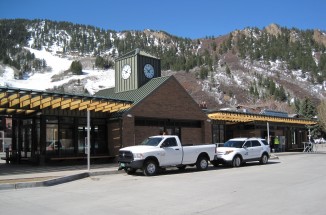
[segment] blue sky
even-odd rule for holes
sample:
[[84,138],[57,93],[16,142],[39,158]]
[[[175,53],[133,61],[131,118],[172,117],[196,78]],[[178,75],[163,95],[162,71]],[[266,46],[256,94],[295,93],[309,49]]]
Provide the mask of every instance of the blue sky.
[[0,0],[0,19],[22,18],[31,19],[49,19],[55,21],[67,21],[80,24],[92,25],[96,27],[118,31],[127,30],[142,30],[147,29],[162,30],[176,36],[191,38],[193,39],[208,36],[217,36],[227,34],[235,30],[240,30],[246,27],[255,27],[262,28],[267,26],[272,23],[276,23],[283,27],[304,29],[320,29],[326,32],[326,0],[273,0],[269,1],[259,0],[165,0],[158,1],[154,0],[57,0],[53,1],[47,0]]

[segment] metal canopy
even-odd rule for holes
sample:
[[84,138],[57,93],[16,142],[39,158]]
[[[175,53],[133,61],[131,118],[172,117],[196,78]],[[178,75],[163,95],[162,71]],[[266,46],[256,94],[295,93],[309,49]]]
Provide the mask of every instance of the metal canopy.
[[296,124],[309,125],[313,125],[317,123],[316,121],[310,120],[300,119],[296,118],[282,117],[270,116],[258,114],[239,113],[231,112],[215,112],[217,113],[212,113],[208,114],[208,117],[213,120],[219,120],[233,122],[250,122],[257,121],[266,122],[285,123]]
[[45,109],[50,109],[73,110],[82,111],[105,112],[111,113],[119,111],[131,107],[132,103],[131,101],[107,98],[103,97],[97,97],[81,95],[67,94],[33,90],[13,88],[0,87],[0,114],[6,114],[10,115],[21,114],[28,114]]

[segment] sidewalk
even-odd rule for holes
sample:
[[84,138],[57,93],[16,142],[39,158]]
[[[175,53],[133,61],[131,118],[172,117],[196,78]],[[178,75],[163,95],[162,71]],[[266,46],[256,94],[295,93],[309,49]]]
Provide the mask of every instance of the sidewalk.
[[90,171],[87,170],[87,164],[83,165],[57,166],[34,166],[27,164],[8,164],[1,162],[0,165],[0,190],[13,189],[17,189],[34,187],[51,186],[72,181],[92,176],[101,175],[113,174],[117,174],[121,172],[121,171],[118,172],[118,163],[96,164],[90,164]]

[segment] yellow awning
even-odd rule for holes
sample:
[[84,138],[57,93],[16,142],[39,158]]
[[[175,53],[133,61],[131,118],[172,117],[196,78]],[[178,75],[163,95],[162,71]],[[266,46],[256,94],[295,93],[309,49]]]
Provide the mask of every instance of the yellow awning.
[[111,113],[123,110],[131,107],[132,103],[131,101],[107,98],[103,97],[95,97],[91,96],[56,93],[42,91],[22,89],[2,87],[0,87],[0,114],[7,114],[11,115],[18,114],[29,114],[38,111],[48,109],[54,109],[77,110],[87,110],[97,112],[104,112]]
[[208,117],[213,120],[219,120],[233,122],[251,122],[256,121],[267,122],[284,123],[297,124],[308,125],[312,125],[317,124],[317,122],[312,120],[308,120],[295,118],[283,117],[270,116],[258,114],[238,113],[232,112],[228,112],[224,111],[222,112],[217,112],[208,114]]

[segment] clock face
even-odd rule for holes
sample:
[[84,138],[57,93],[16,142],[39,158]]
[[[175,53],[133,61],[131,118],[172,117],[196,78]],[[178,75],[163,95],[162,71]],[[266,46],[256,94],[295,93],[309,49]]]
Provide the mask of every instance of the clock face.
[[128,79],[130,77],[131,73],[131,69],[130,65],[127,64],[123,66],[121,74],[123,79]]
[[152,65],[150,64],[146,64],[144,67],[144,74],[148,79],[149,77],[149,79],[154,77],[154,69]]

